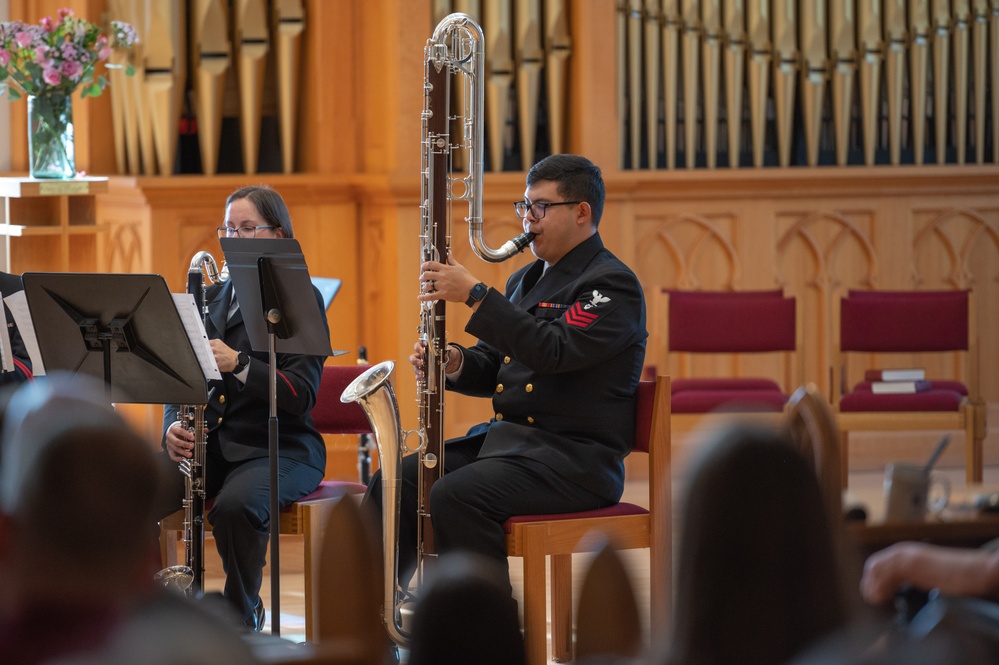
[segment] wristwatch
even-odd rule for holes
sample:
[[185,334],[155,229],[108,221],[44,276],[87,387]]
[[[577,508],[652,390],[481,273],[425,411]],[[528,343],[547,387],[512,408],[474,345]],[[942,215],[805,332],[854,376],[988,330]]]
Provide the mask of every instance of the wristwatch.
[[472,307],[483,299],[488,292],[488,288],[485,283],[479,282],[470,289],[469,296],[465,303],[467,306]]
[[246,368],[250,361],[250,358],[248,354],[244,352],[238,352],[237,359],[237,363],[235,367],[232,372],[233,374],[237,374],[241,372]]

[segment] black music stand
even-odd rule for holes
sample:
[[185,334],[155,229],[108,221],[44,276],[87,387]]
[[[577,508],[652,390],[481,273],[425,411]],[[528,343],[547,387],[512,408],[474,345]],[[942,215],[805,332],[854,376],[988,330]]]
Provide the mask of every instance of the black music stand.
[[104,381],[108,403],[163,403],[202,404],[208,401],[205,376],[163,277],[155,274],[25,273],[21,278],[45,372],[61,370],[89,375]]
[[271,489],[270,498],[271,634],[280,636],[280,586],[278,474],[278,422],[276,400],[276,352],[321,356],[333,355],[324,312],[317,304],[312,284],[299,243],[293,239],[222,238],[220,242],[252,349],[256,351],[267,350],[269,361],[268,391],[269,395],[268,433]]

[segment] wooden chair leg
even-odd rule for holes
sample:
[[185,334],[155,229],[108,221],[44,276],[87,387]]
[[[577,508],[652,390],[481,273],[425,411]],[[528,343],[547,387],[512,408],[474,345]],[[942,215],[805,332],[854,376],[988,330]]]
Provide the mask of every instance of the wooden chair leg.
[[983,479],[983,449],[985,430],[985,405],[971,404],[966,407],[965,418],[966,460],[966,478],[968,483],[981,483]]
[[177,543],[180,537],[180,532],[176,530],[168,529],[161,526],[159,539],[162,567],[165,568],[178,564],[177,547]]
[[524,623],[525,645],[528,665],[547,665],[547,638],[545,548],[545,525],[530,526],[524,528],[523,576],[524,580]]
[[572,660],[573,650],[572,560],[571,554],[550,555],[551,585],[551,635],[553,659],[557,662],[568,662]]
[[849,431],[843,430],[840,434],[841,475],[841,482],[843,489],[846,489],[848,485],[849,471],[849,451],[848,447],[849,439]]

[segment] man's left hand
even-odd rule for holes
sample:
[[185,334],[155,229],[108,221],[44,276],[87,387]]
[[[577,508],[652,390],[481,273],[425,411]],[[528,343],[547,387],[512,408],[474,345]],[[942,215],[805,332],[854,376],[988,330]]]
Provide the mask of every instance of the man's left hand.
[[429,260],[421,265],[421,292],[417,299],[423,302],[428,302],[438,300],[463,303],[468,299],[470,290],[480,281],[454,259],[453,255],[449,251],[447,264]]

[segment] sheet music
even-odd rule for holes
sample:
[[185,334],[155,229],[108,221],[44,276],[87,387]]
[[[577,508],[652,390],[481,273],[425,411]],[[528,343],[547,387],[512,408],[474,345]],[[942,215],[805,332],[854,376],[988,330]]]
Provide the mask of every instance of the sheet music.
[[[4,324],[2,334],[0,334],[0,361],[2,361],[2,369],[6,372],[11,372],[15,371],[11,344],[10,339],[10,331],[8,326]],[[4,315],[2,323],[6,324],[6,318]]]
[[12,314],[32,363],[32,374],[37,377],[46,374],[26,297],[24,291],[19,291],[8,296],[4,300]]
[[217,366],[204,325],[193,296],[188,293],[171,293],[180,317],[205,376],[209,380],[221,380],[222,376]]

